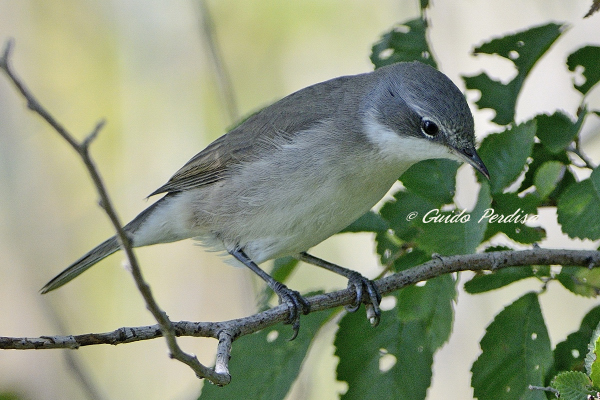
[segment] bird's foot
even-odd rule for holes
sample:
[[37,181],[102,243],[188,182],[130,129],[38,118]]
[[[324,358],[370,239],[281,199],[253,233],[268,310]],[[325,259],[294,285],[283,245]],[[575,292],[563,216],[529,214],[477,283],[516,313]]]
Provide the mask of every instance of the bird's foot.
[[355,312],[359,308],[361,303],[365,302],[367,311],[367,316],[372,326],[376,326],[379,324],[381,312],[379,305],[381,301],[381,295],[374,282],[365,277],[358,272],[352,271],[353,272],[349,278],[348,287],[353,287],[356,292],[356,298],[353,304],[345,307],[348,312]]
[[285,285],[277,281],[277,285],[273,289],[279,298],[279,304],[287,304],[289,311],[288,320],[284,323],[292,325],[293,333],[292,337],[288,340],[294,340],[298,335],[300,324],[300,315],[302,314],[307,315],[310,311],[310,304],[302,297],[298,291],[292,290]]

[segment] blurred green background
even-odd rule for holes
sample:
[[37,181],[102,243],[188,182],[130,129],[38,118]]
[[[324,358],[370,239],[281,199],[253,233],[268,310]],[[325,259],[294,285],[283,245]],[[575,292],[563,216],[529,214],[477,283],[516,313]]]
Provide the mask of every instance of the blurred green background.
[[[0,41],[14,37],[13,67],[42,103],[78,138],[83,138],[101,117],[108,121],[91,151],[124,223],[152,202],[143,198],[167,180],[187,160],[228,129],[232,122],[221,100],[216,77],[200,22],[202,18],[195,0],[151,1],[56,0],[52,1],[0,0]],[[0,336],[33,336],[59,334],[58,317],[69,334],[110,331],[119,327],[153,324],[127,271],[121,267],[122,256],[116,254],[60,290],[42,297],[37,293],[44,283],[90,248],[112,234],[111,227],[96,203],[96,194],[78,158],[52,130],[26,109],[24,102],[2,74],[0,84]],[[212,0],[206,2],[214,23],[214,33],[230,77],[240,115],[245,115],[307,85],[338,76],[370,71],[370,46],[395,24],[418,15],[417,1],[306,0],[301,2]],[[522,121],[538,111],[575,110],[578,101],[564,63],[567,54],[586,43],[600,43],[600,14],[582,21],[592,1],[536,0],[508,0],[500,3],[481,0],[437,0],[430,12],[432,45],[442,70],[463,89],[459,74],[474,74],[484,68],[507,80],[513,72],[506,61],[470,56],[470,50],[487,38],[552,20],[569,22],[573,27],[535,68],[520,100],[517,119]],[[254,312],[255,292],[262,285],[247,271],[226,266],[218,257],[187,241],[136,250],[157,300],[173,320],[216,321],[245,316]],[[86,347],[74,352],[106,399],[195,399],[201,384],[187,367],[169,359],[163,339],[127,345]],[[479,296],[460,296],[457,308],[455,332],[450,343],[437,354],[430,398],[472,398],[469,368],[479,351],[478,342],[493,315],[529,286],[518,283],[502,291]],[[81,399],[84,393],[59,351],[0,351],[0,392],[14,392],[26,399]],[[290,399],[332,399],[345,385],[334,382],[335,359],[329,342],[335,331],[332,325],[312,351]],[[369,234],[348,234],[330,239],[315,249],[315,254],[373,276],[379,271]],[[578,299],[556,287],[543,302],[553,343],[563,340],[595,302]],[[299,268],[289,285],[300,290],[343,288],[345,280],[312,267]],[[204,364],[212,364],[216,343],[211,339],[181,339],[184,349],[197,355]],[[544,246],[593,248],[591,243],[567,242],[556,227],[554,216],[540,213],[546,224],[551,224]],[[471,169],[461,168],[458,198],[468,207],[475,201]],[[589,127],[584,149],[593,160],[599,161],[598,125]],[[475,113],[479,138],[493,128],[488,111]],[[598,90],[589,103],[600,109]]]

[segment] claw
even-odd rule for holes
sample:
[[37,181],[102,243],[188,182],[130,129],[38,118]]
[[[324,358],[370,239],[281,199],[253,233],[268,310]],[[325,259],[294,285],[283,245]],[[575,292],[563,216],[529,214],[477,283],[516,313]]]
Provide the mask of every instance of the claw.
[[[348,312],[355,312],[360,307],[361,302],[366,302],[367,317],[369,320],[372,326],[377,326],[379,322],[381,313],[379,305],[381,301],[381,296],[374,282],[366,278],[356,271],[349,279],[348,287],[354,287],[356,294],[355,302],[351,305],[345,307]],[[365,289],[369,299],[364,299]]]
[[299,292],[290,289],[283,284],[279,283],[274,289],[279,298],[279,305],[284,303],[288,305],[289,313],[287,321],[284,323],[292,325],[293,333],[292,337],[288,340],[292,341],[297,337],[300,326],[300,313],[307,315],[310,311],[310,304],[301,296]]

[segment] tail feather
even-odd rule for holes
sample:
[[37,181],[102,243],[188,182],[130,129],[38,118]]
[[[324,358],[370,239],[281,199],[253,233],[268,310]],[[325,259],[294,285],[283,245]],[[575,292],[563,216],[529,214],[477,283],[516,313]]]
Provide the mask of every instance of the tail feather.
[[62,286],[81,274],[101,260],[119,250],[119,244],[115,237],[108,239],[90,251],[72,264],[46,284],[41,290],[42,295]]

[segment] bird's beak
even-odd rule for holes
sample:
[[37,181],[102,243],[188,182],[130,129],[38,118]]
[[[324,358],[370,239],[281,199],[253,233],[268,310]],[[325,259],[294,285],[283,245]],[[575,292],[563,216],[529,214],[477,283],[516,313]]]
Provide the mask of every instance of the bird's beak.
[[477,153],[474,148],[473,149],[457,150],[458,155],[464,160],[480,172],[489,180],[490,176],[488,171],[485,165]]

